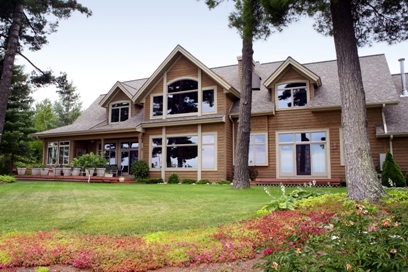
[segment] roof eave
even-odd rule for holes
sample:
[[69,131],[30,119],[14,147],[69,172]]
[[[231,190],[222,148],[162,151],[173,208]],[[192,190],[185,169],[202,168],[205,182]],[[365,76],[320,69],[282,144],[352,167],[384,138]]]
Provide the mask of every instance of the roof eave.
[[125,93],[126,96],[131,100],[132,100],[132,96],[122,84],[118,81],[114,84],[114,85],[101,101],[99,102],[99,106],[104,107],[106,107],[106,105],[109,100],[116,90],[118,88]]

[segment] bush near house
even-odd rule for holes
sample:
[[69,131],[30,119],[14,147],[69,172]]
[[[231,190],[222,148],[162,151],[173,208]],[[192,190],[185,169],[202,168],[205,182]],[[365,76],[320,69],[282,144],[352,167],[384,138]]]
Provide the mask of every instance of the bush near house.
[[191,184],[195,183],[193,184],[197,183],[197,180],[195,179],[189,178],[185,178],[182,180],[182,184]]
[[[382,179],[382,185],[385,186],[389,187],[393,186],[400,187],[405,187],[406,185],[406,181],[398,165],[394,160],[392,155],[389,150],[386,155],[386,157],[383,164]],[[391,180],[393,185],[390,184],[389,180]]]
[[207,179],[202,179],[198,181],[197,180],[197,184],[211,184],[211,182]]
[[176,184],[180,183],[180,179],[178,175],[179,174],[173,173],[169,176],[167,183],[170,184]]
[[0,183],[12,183],[16,182],[16,178],[12,176],[4,175],[0,175]]
[[137,160],[139,161],[134,161],[131,165],[131,170],[130,172],[133,176],[134,174],[134,180],[137,181],[139,180],[137,179],[144,179],[148,178],[149,168],[148,164],[145,161],[141,160]]

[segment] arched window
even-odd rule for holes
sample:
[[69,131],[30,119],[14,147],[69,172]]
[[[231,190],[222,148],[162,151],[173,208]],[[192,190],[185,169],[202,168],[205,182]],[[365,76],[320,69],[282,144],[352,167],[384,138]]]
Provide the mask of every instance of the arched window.
[[[167,115],[191,114],[198,113],[200,108],[202,113],[211,113],[215,111],[215,95],[214,88],[204,88],[200,97],[198,90],[198,82],[190,79],[182,79],[172,83],[167,86],[167,95],[152,95],[152,116],[163,116],[164,112]],[[163,109],[164,102],[167,102],[167,109]],[[163,97],[167,97],[167,101],[163,101]]]

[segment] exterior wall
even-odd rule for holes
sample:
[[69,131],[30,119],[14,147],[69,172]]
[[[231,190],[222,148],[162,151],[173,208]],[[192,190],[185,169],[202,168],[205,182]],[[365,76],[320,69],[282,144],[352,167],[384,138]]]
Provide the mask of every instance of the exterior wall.
[[151,94],[162,94],[163,92],[163,80],[161,79],[155,86],[148,95],[147,95],[145,99],[144,110],[144,120],[149,120],[151,115],[150,113],[151,109]]
[[167,73],[167,81],[169,82],[177,78],[184,77],[190,77],[197,78],[198,74],[198,67],[197,67],[191,62],[186,58],[183,55],[172,67]]
[[[405,176],[408,170],[408,161],[407,157],[408,151],[408,140],[405,136],[404,138],[394,138],[392,141],[393,153],[393,157],[395,161],[400,167]],[[389,139],[385,139],[387,140],[387,144],[389,143]]]
[[[201,126],[202,133],[215,132],[217,136],[216,143],[216,154],[217,168],[213,170],[202,170],[201,175],[201,179],[208,179],[213,182],[228,178],[226,169],[227,165],[227,154],[231,152],[226,148],[225,123],[220,123],[218,124],[205,124]],[[149,163],[150,159],[151,147],[150,136],[162,136],[162,128],[150,128],[145,131],[143,138],[144,144],[143,160]],[[187,126],[167,127],[163,128],[166,136],[171,135],[198,135],[199,131],[198,125],[185,125]],[[164,178],[167,180],[172,173],[176,173],[179,175],[180,179],[187,178],[199,179],[198,169],[191,170],[183,168],[166,168],[164,172]],[[149,173],[149,177],[157,178],[162,177],[162,169],[152,169]],[[165,162],[161,165],[165,167]]]

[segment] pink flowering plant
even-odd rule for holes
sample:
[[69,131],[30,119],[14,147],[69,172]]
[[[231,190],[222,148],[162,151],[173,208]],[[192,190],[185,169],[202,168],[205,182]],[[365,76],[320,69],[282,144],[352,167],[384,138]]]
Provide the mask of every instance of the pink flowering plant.
[[[355,203],[351,206],[349,201],[343,202],[343,212],[336,214],[323,211],[316,213],[309,214],[309,219],[299,223],[294,233],[285,239],[284,246],[278,249],[274,248],[268,248],[264,250],[264,262],[256,266],[266,271],[390,271],[408,271],[408,216],[406,215],[407,203],[399,200],[408,197],[407,191],[395,193],[400,199],[386,199],[387,205],[381,204],[374,206],[367,203]],[[390,192],[391,197],[394,192]]]

